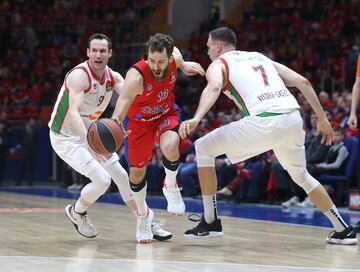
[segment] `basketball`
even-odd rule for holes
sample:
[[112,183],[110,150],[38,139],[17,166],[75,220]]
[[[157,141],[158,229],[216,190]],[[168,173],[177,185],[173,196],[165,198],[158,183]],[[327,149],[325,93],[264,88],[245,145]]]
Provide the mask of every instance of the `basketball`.
[[90,146],[95,152],[103,155],[107,155],[117,151],[121,146],[123,142],[123,131],[119,124],[111,119],[106,118],[102,118],[91,124],[88,130],[87,135],[87,139]]

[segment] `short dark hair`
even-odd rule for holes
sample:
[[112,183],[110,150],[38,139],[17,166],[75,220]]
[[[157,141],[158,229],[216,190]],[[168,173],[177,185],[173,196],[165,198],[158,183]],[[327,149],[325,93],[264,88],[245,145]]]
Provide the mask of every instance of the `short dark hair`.
[[147,43],[147,51],[154,52],[163,52],[164,48],[166,49],[167,56],[170,58],[173,52],[174,46],[174,40],[168,35],[160,33],[156,33],[155,35],[150,37]]
[[234,31],[231,29],[227,27],[222,27],[213,30],[209,33],[209,37],[210,36],[212,40],[219,41],[220,41],[226,44],[227,45],[236,47],[237,41],[237,39]]
[[112,43],[110,38],[104,34],[100,33],[95,33],[91,35],[88,40],[88,48],[90,48],[90,44],[92,40],[97,39],[101,40],[105,39],[107,41],[108,45],[108,50],[110,51],[112,48]]

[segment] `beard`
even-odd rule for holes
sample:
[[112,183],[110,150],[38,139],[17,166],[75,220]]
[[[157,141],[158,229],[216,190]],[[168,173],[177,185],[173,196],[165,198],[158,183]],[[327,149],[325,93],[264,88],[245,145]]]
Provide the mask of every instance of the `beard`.
[[160,77],[159,77],[155,74],[153,70],[150,69],[153,77],[157,80],[162,81],[168,76],[169,70],[169,65],[168,65],[163,72],[162,76]]

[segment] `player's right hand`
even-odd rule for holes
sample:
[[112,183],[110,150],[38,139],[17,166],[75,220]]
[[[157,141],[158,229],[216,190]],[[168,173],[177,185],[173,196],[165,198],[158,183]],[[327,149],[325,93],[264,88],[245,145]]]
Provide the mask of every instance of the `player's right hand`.
[[123,133],[123,138],[125,138],[129,136],[130,135],[132,131],[130,130],[125,130],[125,129],[122,122],[117,118],[114,117],[110,119],[114,120],[118,125],[119,125]]
[[179,134],[181,138],[182,139],[186,138],[197,126],[199,122],[199,121],[193,118],[194,119],[191,119],[184,121],[180,124],[179,133]]
[[351,112],[349,118],[347,122],[348,126],[352,129],[357,129],[358,127],[358,122],[357,117],[355,113]]
[[322,118],[317,120],[317,131],[318,135],[320,132],[322,135],[322,139],[321,143],[327,145],[331,145],[333,141],[334,137],[334,133],[332,127],[330,123],[326,117]]

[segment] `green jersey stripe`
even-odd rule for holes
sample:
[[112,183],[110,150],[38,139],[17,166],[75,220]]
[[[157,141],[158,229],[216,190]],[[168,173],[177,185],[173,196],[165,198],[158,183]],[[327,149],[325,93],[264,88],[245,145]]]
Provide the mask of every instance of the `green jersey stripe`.
[[57,108],[55,117],[54,118],[53,123],[51,127],[53,131],[59,133],[61,129],[63,123],[67,112],[69,107],[69,92],[66,88],[65,90]]
[[229,83],[228,89],[235,98],[239,104],[240,104],[242,108],[243,116],[249,116],[250,114],[242,98],[239,93],[229,81]]
[[281,113],[266,112],[263,112],[258,114],[255,116],[262,117],[270,117],[275,116],[283,114]]

